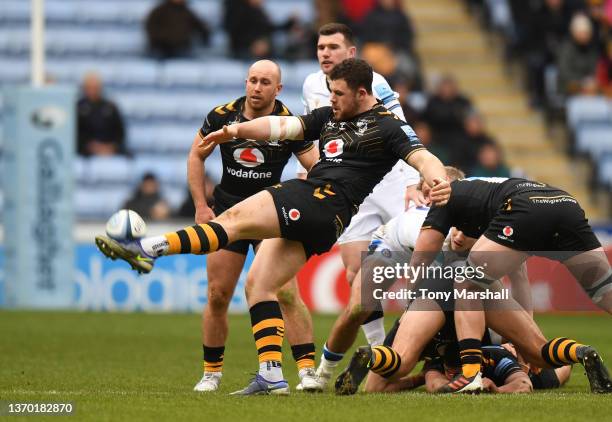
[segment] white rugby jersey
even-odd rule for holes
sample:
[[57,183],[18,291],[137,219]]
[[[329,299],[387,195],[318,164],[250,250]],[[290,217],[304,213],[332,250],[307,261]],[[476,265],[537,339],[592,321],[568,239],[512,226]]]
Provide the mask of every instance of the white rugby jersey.
[[[306,77],[303,86],[302,101],[305,107],[305,115],[318,108],[331,105],[330,100],[330,93],[327,82],[327,76],[320,70],[311,74]],[[394,113],[401,119],[405,121],[405,117],[399,101],[399,94],[393,91],[389,84],[383,76],[373,71],[373,78],[372,89],[373,95],[383,103],[386,108]]]

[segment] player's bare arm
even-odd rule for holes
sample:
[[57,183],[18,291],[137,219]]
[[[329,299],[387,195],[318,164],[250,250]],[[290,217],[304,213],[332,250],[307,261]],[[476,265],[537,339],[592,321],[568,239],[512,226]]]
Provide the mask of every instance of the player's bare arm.
[[193,199],[196,212],[194,221],[198,224],[204,224],[215,218],[214,212],[207,204],[205,192],[205,167],[204,163],[207,157],[210,155],[214,148],[204,149],[197,147],[203,138],[199,131],[194,138],[187,162],[187,175],[189,188]]
[[447,180],[446,171],[443,164],[437,157],[426,150],[422,149],[414,152],[408,158],[407,162],[418,171],[424,179],[432,188],[429,194],[429,197],[433,205],[441,206],[445,205],[448,201],[451,191],[450,184]]
[[209,134],[199,143],[199,147],[207,150],[213,148],[215,144],[221,144],[230,141],[235,138],[253,139],[262,141],[285,140],[304,140],[304,134],[302,124],[299,118],[294,116],[265,116],[250,121],[223,127],[223,128]]
[[[300,164],[308,171],[318,162],[320,157],[319,150],[313,147],[306,151],[300,154],[297,154],[297,158]],[[307,178],[305,173],[302,179]]]

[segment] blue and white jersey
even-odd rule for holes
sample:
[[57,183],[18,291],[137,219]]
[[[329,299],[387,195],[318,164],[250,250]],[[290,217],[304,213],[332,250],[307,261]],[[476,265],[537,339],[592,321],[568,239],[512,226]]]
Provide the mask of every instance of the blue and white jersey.
[[[302,101],[304,105],[305,115],[316,109],[326,106],[330,106],[330,92],[328,87],[327,78],[323,71],[319,71],[311,74],[306,77],[303,86]],[[399,94],[393,91],[389,84],[383,76],[373,71],[373,77],[372,90],[375,97],[382,102],[387,109],[397,115],[400,119],[406,121],[399,101]]]
[[418,207],[411,203],[409,209],[398,215],[385,224],[379,227],[373,235],[370,247],[370,252],[396,251],[409,252],[413,250],[416,244],[417,239],[421,230],[421,227],[429,211],[429,207]]

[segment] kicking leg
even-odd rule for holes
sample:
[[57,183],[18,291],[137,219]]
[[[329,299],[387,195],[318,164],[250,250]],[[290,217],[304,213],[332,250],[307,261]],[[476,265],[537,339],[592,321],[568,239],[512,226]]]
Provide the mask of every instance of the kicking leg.
[[126,261],[137,271],[147,273],[152,270],[155,259],[162,255],[185,254],[206,254],[222,248],[229,243],[243,239],[262,239],[280,237],[280,229],[278,218],[272,195],[266,191],[261,191],[230,208],[209,223],[190,226],[178,231],[159,236],[147,237],[139,241],[134,241],[123,243],[118,242],[105,236],[96,236],[96,243],[101,252],[111,259],[121,259]]

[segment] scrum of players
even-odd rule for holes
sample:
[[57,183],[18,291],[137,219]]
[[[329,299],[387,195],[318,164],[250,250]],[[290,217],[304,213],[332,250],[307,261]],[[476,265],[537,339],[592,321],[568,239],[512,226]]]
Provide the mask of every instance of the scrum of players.
[[[188,178],[196,209],[196,225],[159,236],[123,242],[97,235],[95,244],[106,257],[126,260],[137,272],[151,272],[158,257],[173,254],[208,254],[209,300],[203,314],[203,374],[194,391],[217,391],[221,382],[227,328],[227,308],[250,246],[257,252],[247,278],[247,297],[259,363],[259,373],[236,395],[289,394],[289,386],[283,375],[281,347],[286,332],[301,379],[297,389],[314,392],[331,388],[331,377],[362,328],[369,344],[358,348],[333,385],[337,394],[354,394],[365,379],[365,392],[397,392],[422,386],[434,393],[522,392],[561,387],[569,378],[572,364],[583,364],[592,393],[612,393],[610,376],[595,348],[568,338],[546,339],[533,319],[530,289],[524,262],[533,254],[561,261],[600,308],[612,312],[612,269],[578,202],[568,193],[548,185],[522,179],[468,179],[459,169],[446,167],[423,147],[413,130],[404,121],[398,98],[383,77],[373,72],[368,64],[357,58],[352,32],[342,24],[327,24],[319,30],[317,54],[321,70],[307,77],[302,94],[307,114],[294,117],[276,97],[282,88],[280,67],[267,59],[254,63],[247,74],[245,96],[212,109],[195,137],[188,161]],[[381,302],[365,303],[373,266],[392,262],[410,262],[411,266],[450,265],[464,269],[487,268],[480,278],[460,284],[451,279],[409,280],[411,286],[433,290],[500,291],[503,276],[511,280],[513,298],[496,304],[477,295],[447,303],[425,298],[414,299],[390,332],[385,334]],[[327,252],[338,241],[351,286],[350,302],[336,321],[326,341],[316,371],[312,321],[296,289],[295,275],[311,255]],[[224,173],[215,191],[215,210],[205,205],[202,184],[205,161],[217,144],[221,149]],[[291,154],[295,154],[308,176],[282,183],[279,177]],[[361,266],[361,251],[369,247],[370,253]],[[419,361],[425,361],[420,373],[411,375]],[[438,263],[441,250],[447,262]]]

